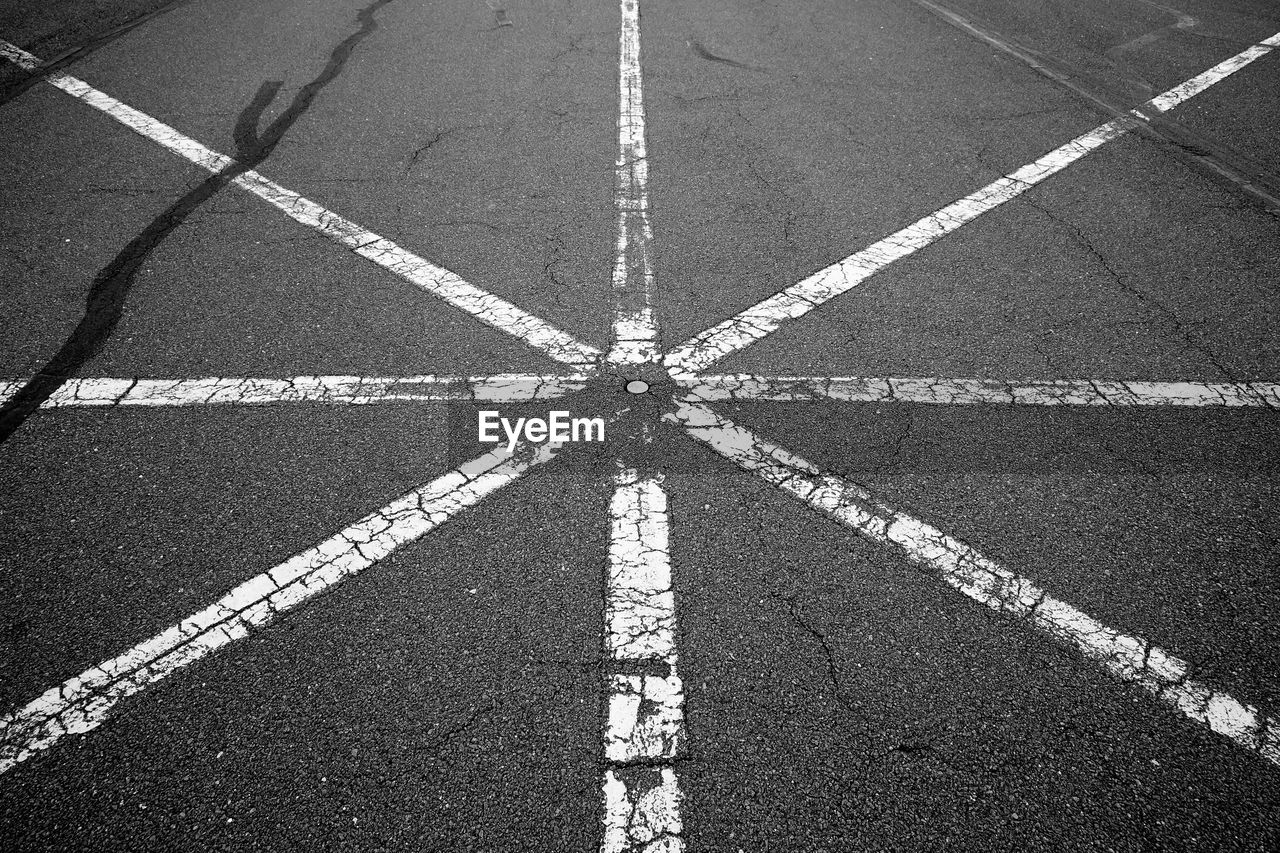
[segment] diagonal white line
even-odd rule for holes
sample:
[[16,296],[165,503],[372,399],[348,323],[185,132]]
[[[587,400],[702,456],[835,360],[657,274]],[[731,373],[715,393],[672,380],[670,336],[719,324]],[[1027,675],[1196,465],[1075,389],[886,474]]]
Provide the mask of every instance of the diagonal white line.
[[657,362],[658,327],[653,308],[654,276],[650,251],[652,236],[648,207],[647,180],[648,173],[640,48],[639,0],[622,0],[619,57],[619,149],[617,158],[615,199],[618,210],[618,225],[615,263],[612,280],[615,298],[614,344],[607,358],[610,363],[621,365]]
[[862,377],[772,376],[741,374],[684,377],[675,381],[701,400],[754,400],[795,402],[825,399],[859,402],[901,402],[931,404],[994,404],[1019,405],[1231,407],[1254,407],[1280,409],[1280,383],[1244,382],[1238,383],[1088,379],[1034,380],[954,379],[927,377],[869,378]]
[[[559,398],[584,388],[591,377],[587,375],[498,374],[479,376],[390,376],[307,375],[282,378],[246,377],[205,377],[174,379],[146,378],[79,378],[68,380],[40,408],[135,406],[156,407],[220,405],[266,405],[284,403],[365,404],[401,402],[467,401],[492,402],[521,402]],[[0,405],[25,386],[25,380],[0,380]]]
[[848,291],[891,264],[922,249],[1017,196],[1147,120],[1150,114],[1168,111],[1270,52],[1280,41],[1280,32],[1156,97],[1122,117],[1107,122],[967,196],[952,203],[864,249],[837,262],[691,338],[663,358],[664,364],[675,375],[698,373],[728,355],[750,346],[780,328],[788,320],[794,319]]
[[396,549],[432,531],[453,516],[516,479],[554,454],[556,447],[548,443],[533,451],[514,456],[501,449],[489,452],[404,495],[329,538],[237,586],[214,603],[151,638],[49,690],[25,706],[0,718],[0,774],[39,751],[50,747],[67,734],[88,732],[103,723],[118,701],[140,691],[266,623],[290,609],[384,559]]
[[[278,209],[297,222],[312,229],[492,327],[517,338],[559,362],[580,367],[596,364],[603,353],[505,300],[467,282],[449,270],[436,266],[385,238],[364,228],[251,170],[234,177],[234,184]],[[234,167],[234,160],[207,147],[154,118],[127,105],[69,75],[57,74],[46,77],[48,83],[106,114],[132,130],[206,170],[215,173]],[[8,42],[0,41],[0,56],[31,72],[39,70],[40,60]]]
[[937,572],[946,583],[977,602],[1021,620],[1097,662],[1117,679],[1143,688],[1184,715],[1275,764],[1280,765],[1280,721],[1195,678],[1189,664],[1143,638],[1118,632],[1049,594],[1029,580],[998,565],[969,546],[922,521],[883,505],[857,483],[819,471],[813,464],[731,422],[701,404],[685,400],[667,420],[684,425],[689,434],[728,459],[875,542],[898,549],[908,560]]
[[677,671],[675,600],[670,568],[667,502],[660,478],[640,478],[634,470],[622,469],[610,507],[611,531],[606,589],[606,630],[608,713],[605,737],[604,809],[601,853],[622,853],[635,850],[674,853],[684,849],[680,811],[681,795],[673,762],[683,753],[685,738],[683,685]]

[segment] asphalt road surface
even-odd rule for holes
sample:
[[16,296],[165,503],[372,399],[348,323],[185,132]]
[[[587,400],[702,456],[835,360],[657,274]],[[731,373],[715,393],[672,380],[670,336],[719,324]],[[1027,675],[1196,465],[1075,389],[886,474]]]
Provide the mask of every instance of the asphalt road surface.
[[162,0],[4,0],[0,12],[0,841],[3,850],[978,851],[1280,850],[1280,7],[1274,0]]

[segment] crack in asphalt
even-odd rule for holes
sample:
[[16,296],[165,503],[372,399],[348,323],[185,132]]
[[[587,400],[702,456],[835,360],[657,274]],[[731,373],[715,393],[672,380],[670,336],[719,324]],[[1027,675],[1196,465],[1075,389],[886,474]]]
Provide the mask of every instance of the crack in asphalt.
[[262,131],[258,130],[263,114],[283,85],[281,81],[265,81],[236,119],[233,132],[235,147],[230,165],[205,179],[165,209],[135,237],[97,274],[86,298],[85,314],[57,352],[18,392],[0,406],[0,445],[9,439],[35,411],[90,360],[99,354],[118,326],[137,274],[156,249],[200,208],[238,177],[250,171],[267,159],[287,133],[310,108],[318,95],[341,74],[357,46],[378,27],[374,13],[394,0],[374,0],[357,13],[358,29],[333,47],[326,65],[317,77],[299,89],[286,109]]
[[1105,254],[1099,250],[1078,225],[1057,215],[1047,208],[1028,197],[1024,197],[1022,201],[1071,232],[1077,243],[1087,250],[1097,263],[1122,290],[1136,298],[1141,305],[1155,308],[1191,348],[1200,353],[1226,380],[1235,381],[1233,374],[1220,360],[1218,355],[1193,336],[1192,332],[1174,310],[1152,294],[1137,287],[1114,267]]
[[[1141,105],[1132,110],[1117,103],[1108,92],[1082,85],[1079,80],[1090,77],[1085,71],[1064,59],[1027,47],[996,31],[985,23],[963,16],[935,0],[912,0],[918,5],[930,11],[948,24],[1022,62],[1038,73],[1116,118],[1129,119],[1140,116],[1132,126],[1163,151],[1183,163],[1209,175],[1271,215],[1280,215],[1280,177],[1266,164],[1184,124],[1164,111],[1149,112]],[[1130,77],[1122,71],[1128,64],[1118,58],[1119,53],[1132,47],[1148,44],[1175,30],[1190,34],[1210,36],[1197,31],[1195,19],[1149,0],[1136,0],[1176,16],[1179,22],[1107,50],[1105,58],[1120,71],[1120,78],[1149,95],[1156,88],[1143,79]]]

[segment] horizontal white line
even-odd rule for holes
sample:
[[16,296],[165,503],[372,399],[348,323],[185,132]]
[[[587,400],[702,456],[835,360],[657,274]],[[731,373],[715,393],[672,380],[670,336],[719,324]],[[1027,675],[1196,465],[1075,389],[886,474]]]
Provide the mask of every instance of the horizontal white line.
[[402,546],[424,535],[553,455],[553,445],[542,445],[534,452],[513,456],[502,450],[494,450],[404,495],[311,548],[235,587],[218,601],[155,636],[49,690],[30,703],[0,719],[0,774],[67,735],[88,732],[103,723],[116,703],[274,619],[278,615],[371,566]]
[[[497,374],[484,376],[436,376],[368,377],[337,375],[276,378],[252,377],[206,377],[175,379],[141,378],[77,378],[68,380],[43,404],[41,408],[136,406],[266,405],[284,403],[366,404],[396,402],[471,401],[494,402],[518,402],[558,398],[582,389],[591,377],[584,375]],[[0,380],[0,405],[19,391],[26,380]]]
[[[582,366],[596,363],[603,353],[505,300],[467,282],[454,273],[422,259],[393,242],[346,219],[250,170],[233,178],[234,184],[284,212],[287,216],[402,277],[419,288],[468,313],[485,324],[518,338],[561,363]],[[47,82],[176,154],[215,174],[235,166],[235,160],[212,150],[158,120],[131,107],[67,74],[49,75]],[[38,70],[39,59],[9,43],[0,40],[0,56],[28,70]]]
[[882,378],[793,376],[766,376],[743,374],[724,374],[680,378],[675,381],[702,400],[756,400],[793,402],[826,399],[861,402],[902,402],[928,404],[993,404],[1016,405],[1235,407],[1259,407],[1280,409],[1280,383],[1247,382],[1241,383],[1083,379],[1041,380],[948,379],[931,377]]
[[1127,115],[1101,125],[969,195],[950,204],[866,248],[823,269],[734,316],[694,336],[664,357],[664,363],[674,374],[692,374],[706,369],[709,365],[766,337],[783,325],[855,287],[889,265],[920,250],[1019,195],[1146,120],[1148,112],[1164,112],[1186,101],[1269,52],[1280,40],[1279,33],[1136,108]]
[[883,505],[857,483],[819,471],[813,464],[723,418],[699,403],[685,401],[667,420],[684,425],[688,433],[728,459],[878,543],[895,547],[913,562],[937,572],[945,582],[977,602],[1020,619],[1097,662],[1119,680],[1141,686],[1163,702],[1242,747],[1280,766],[1280,721],[1194,678],[1189,664],[1140,637],[1120,633],[1050,595],[1027,578],[1009,572],[964,543],[915,518]]

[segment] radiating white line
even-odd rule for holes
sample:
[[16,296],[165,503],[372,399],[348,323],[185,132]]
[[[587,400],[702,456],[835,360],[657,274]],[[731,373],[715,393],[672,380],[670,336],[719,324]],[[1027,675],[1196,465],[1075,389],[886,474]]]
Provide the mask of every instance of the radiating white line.
[[1099,379],[1045,380],[948,379],[929,377],[884,378],[791,376],[766,376],[743,374],[700,375],[676,380],[703,401],[723,400],[806,401],[825,399],[861,402],[903,402],[929,404],[990,404],[1023,405],[1224,407],[1255,407],[1280,409],[1280,383],[1243,382],[1237,383],[1167,382]]
[[[389,270],[423,290],[468,313],[484,323],[517,338],[559,362],[579,366],[594,365],[603,353],[505,300],[467,282],[454,273],[426,261],[393,242],[350,221],[251,170],[234,177],[236,185],[339,244]],[[214,151],[161,122],[68,75],[58,73],[45,78],[48,83],[117,120],[126,127],[214,174],[234,166],[234,160]],[[28,70],[39,70],[39,59],[9,43],[0,40],[0,56]]]
[[615,263],[612,280],[615,298],[614,344],[607,358],[610,363],[621,365],[657,362],[658,327],[653,307],[654,277],[649,247],[652,240],[647,191],[647,159],[640,47],[639,0],[622,0],[619,65],[619,149],[616,165],[618,225]]
[[[41,408],[136,406],[160,407],[219,405],[265,405],[283,403],[368,404],[397,402],[472,401],[495,402],[519,402],[558,398],[586,387],[589,375],[496,374],[484,376],[403,376],[393,377],[336,375],[277,378],[251,377],[207,377],[172,379],[146,378],[71,378],[43,403]],[[21,390],[26,380],[0,380],[0,405]]]
[[503,450],[494,450],[404,495],[329,538],[237,586],[213,604],[130,649],[81,673],[0,719],[0,774],[67,735],[88,732],[104,722],[116,703],[274,619],[278,615],[371,566],[402,546],[419,538],[552,456],[556,448],[548,443],[514,456]]
[[945,582],[973,600],[1019,619],[1097,662],[1119,680],[1141,686],[1164,703],[1271,762],[1280,765],[1280,721],[1194,678],[1189,664],[1140,637],[1120,633],[1050,595],[1027,578],[1009,572],[964,543],[915,518],[887,507],[855,482],[821,472],[811,463],[723,418],[706,406],[686,400],[666,419],[683,425],[690,434],[733,462],[878,543],[895,547],[913,562],[937,572]]
[[639,478],[634,470],[621,471],[610,507],[611,529],[606,597],[606,648],[610,664],[607,675],[609,690],[605,739],[604,822],[601,853],[683,850],[678,779],[671,765],[684,749],[683,685],[677,671],[676,618],[669,555],[667,503],[659,478]]
[[794,319],[852,289],[887,266],[922,249],[1017,196],[1147,120],[1150,114],[1168,111],[1271,51],[1280,41],[1280,32],[1156,97],[1122,117],[1107,122],[967,196],[952,203],[864,249],[821,270],[732,317],[696,335],[665,356],[663,362],[672,374],[692,374],[703,370],[715,362],[766,337],[790,319]]

